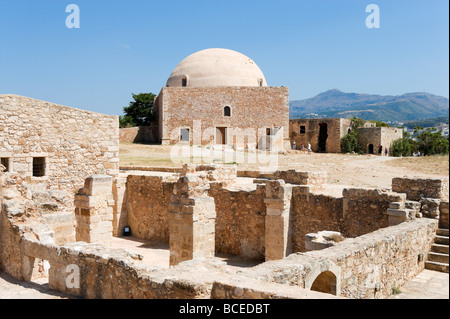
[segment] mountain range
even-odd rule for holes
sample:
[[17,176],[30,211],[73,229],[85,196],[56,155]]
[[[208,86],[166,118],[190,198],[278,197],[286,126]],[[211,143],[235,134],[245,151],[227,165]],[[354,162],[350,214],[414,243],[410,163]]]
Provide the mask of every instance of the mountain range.
[[444,97],[423,92],[417,93],[408,93],[397,96],[388,96],[352,93],[346,93],[337,89],[333,89],[320,94],[312,98],[303,100],[290,101],[290,116],[292,119],[297,118],[319,118],[323,117],[332,118],[347,118],[356,117],[369,120],[398,122],[416,120],[449,115],[449,99]]

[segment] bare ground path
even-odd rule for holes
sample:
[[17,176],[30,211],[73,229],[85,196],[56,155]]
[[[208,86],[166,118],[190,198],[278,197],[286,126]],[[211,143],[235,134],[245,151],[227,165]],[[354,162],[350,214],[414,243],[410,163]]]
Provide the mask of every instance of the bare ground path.
[[[297,151],[290,151],[286,154],[280,154],[277,159],[278,169],[295,169],[303,171],[327,171],[329,185],[341,186],[337,188],[350,187],[391,188],[392,177],[414,177],[419,178],[448,177],[449,171],[449,156],[437,156],[412,158],[399,158],[371,155],[333,154],[324,154],[314,153],[310,155]],[[120,144],[120,166],[149,166],[172,167],[181,167],[181,163],[173,162],[171,158],[171,146],[132,144]],[[268,166],[236,160],[239,169],[260,169]],[[223,152],[218,151],[212,157],[202,158],[209,163],[228,163],[234,160],[223,162]]]

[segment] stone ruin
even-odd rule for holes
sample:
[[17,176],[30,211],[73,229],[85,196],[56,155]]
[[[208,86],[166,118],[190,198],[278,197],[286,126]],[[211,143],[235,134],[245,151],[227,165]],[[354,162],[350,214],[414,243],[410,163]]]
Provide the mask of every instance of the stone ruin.
[[[0,269],[14,277],[26,281],[46,279],[51,289],[85,298],[237,298],[350,298],[354,299],[385,298],[392,293],[392,288],[403,284],[425,268],[437,268],[448,273],[448,232],[446,265],[444,254],[435,252],[433,247],[439,247],[443,229],[448,229],[448,179],[393,179],[392,190],[346,188],[339,197],[324,194],[327,174],[302,172],[294,170],[273,172],[239,171],[236,166],[220,165],[186,165],[181,169],[169,172],[122,171],[118,176],[94,175],[88,178],[73,198],[63,191],[39,188],[14,174],[1,174]],[[144,261],[144,256],[134,250],[113,248],[112,242],[123,234],[123,226],[129,226],[134,237],[146,241],[159,241],[167,244],[171,255],[166,268]],[[80,285],[69,285],[67,279],[74,264],[79,271]],[[251,262],[251,266],[232,266],[219,255]]]

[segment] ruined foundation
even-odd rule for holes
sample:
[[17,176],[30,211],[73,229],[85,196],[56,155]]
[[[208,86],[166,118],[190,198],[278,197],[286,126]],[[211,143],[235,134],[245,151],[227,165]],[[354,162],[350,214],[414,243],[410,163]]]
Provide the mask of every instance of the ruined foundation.
[[[177,172],[122,172],[116,177],[97,175],[87,178],[84,187],[80,188],[73,203],[64,201],[61,196],[52,199],[59,205],[42,204],[42,199],[51,200],[52,195],[39,194],[13,174],[2,174],[2,203],[0,235],[0,269],[16,278],[27,281],[46,277],[52,289],[85,298],[355,298],[385,298],[392,293],[392,288],[402,285],[425,268],[439,228],[448,227],[448,203],[445,199],[449,181],[393,180],[393,190],[359,189],[344,189],[341,197],[329,196],[320,191],[326,188],[326,174],[301,172],[293,170],[276,172],[238,171],[232,166],[209,165],[187,166]],[[130,227],[135,239],[167,243],[171,254],[166,267],[151,264],[138,252],[110,247],[115,237],[120,235],[125,225]],[[73,207],[74,225],[71,242],[59,242],[61,228],[47,224],[43,207],[50,207],[57,211]],[[67,283],[74,269],[79,272],[79,285]],[[251,267],[226,262],[234,258],[251,263]],[[421,197],[399,191],[410,188],[411,182]]]

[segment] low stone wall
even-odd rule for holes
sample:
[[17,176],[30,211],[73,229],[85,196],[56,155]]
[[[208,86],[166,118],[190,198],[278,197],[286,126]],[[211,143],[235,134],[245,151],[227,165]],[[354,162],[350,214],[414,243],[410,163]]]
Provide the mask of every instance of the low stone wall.
[[159,130],[158,125],[150,125],[152,126],[147,126],[127,128],[120,128],[119,139],[121,143],[159,143]]
[[440,199],[448,202],[449,194],[449,178],[432,179],[400,178],[394,178],[392,181],[392,191],[400,193],[407,193],[407,200],[419,201],[423,198],[427,198]]
[[404,202],[406,199],[406,195],[377,189],[358,189],[344,189],[343,194],[343,223],[340,232],[346,237],[356,237],[389,226],[387,211],[392,202]]
[[333,274],[329,277],[335,277],[334,285],[338,295],[353,299],[362,299],[385,298],[392,294],[392,289],[400,287],[413,278],[424,269],[424,261],[419,261],[419,255],[426,256],[434,240],[436,221],[432,219],[418,219],[375,231],[357,238],[349,238],[327,249],[298,254],[293,254],[282,260],[265,263],[243,272],[242,275],[287,285],[299,286],[309,289],[320,275],[325,273]]
[[440,212],[439,228],[449,229],[449,202],[447,201],[445,202],[441,202],[439,208]]
[[269,172],[254,170],[241,170],[237,172],[237,177],[243,177],[259,179],[271,179],[276,180],[281,179],[290,184],[299,185],[307,185],[311,187],[311,190],[319,190],[323,188],[323,185],[327,183],[327,172],[305,172],[294,170],[281,171]]
[[248,257],[254,259],[264,259],[265,243],[264,244],[265,230],[266,204],[264,204],[265,192],[265,185],[258,185],[256,190],[232,190],[223,188],[219,185],[214,185],[211,189],[209,193],[215,200],[217,214],[216,221],[216,253],[229,254]]
[[126,192],[126,202],[128,221],[128,225],[131,229],[132,235],[141,239],[151,240],[165,242],[169,242],[169,206],[176,181],[177,180],[170,177],[129,175],[127,179]]
[[294,252],[302,252],[306,251],[305,246],[305,235],[309,233],[314,233],[327,230],[330,231],[340,231],[342,227],[343,199],[330,196],[308,193],[303,187],[294,187],[293,190],[291,215],[292,213],[292,227]]

